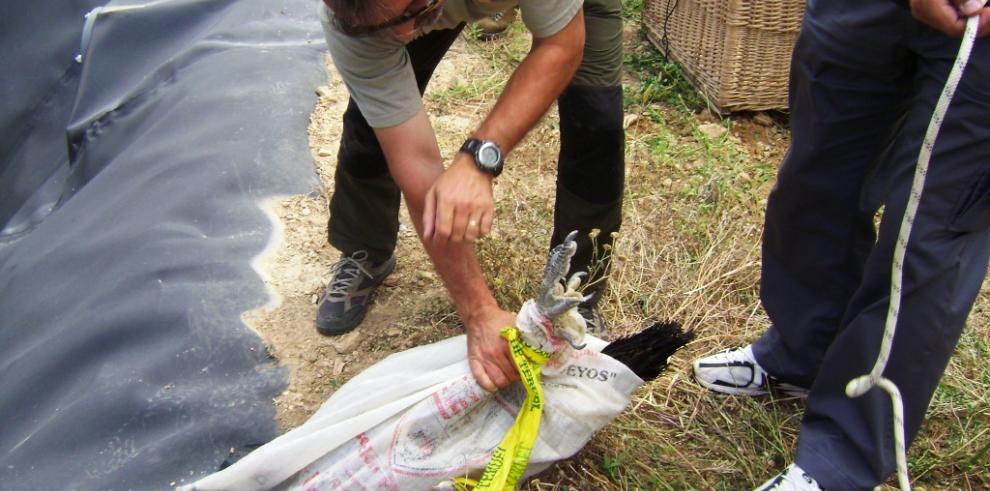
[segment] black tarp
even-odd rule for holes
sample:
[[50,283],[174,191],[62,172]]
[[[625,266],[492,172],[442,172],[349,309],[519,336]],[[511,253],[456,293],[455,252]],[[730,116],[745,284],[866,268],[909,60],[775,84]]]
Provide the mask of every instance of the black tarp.
[[265,286],[250,264],[271,239],[272,227],[257,203],[271,196],[319,192],[319,184],[308,149],[307,127],[315,99],[314,88],[325,80],[322,36],[312,0],[178,0],[106,3],[87,0],[0,2],[0,325],[0,489],[164,489],[216,470],[221,463],[273,438],[278,432],[272,400],[286,385],[287,372],[269,358],[259,337],[240,321],[240,313],[269,301]]

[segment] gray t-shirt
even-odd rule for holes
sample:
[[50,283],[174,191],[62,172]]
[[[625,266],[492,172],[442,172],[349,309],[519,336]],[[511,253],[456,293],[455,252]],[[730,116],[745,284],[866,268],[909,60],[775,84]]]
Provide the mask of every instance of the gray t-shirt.
[[[419,111],[422,104],[409,57],[403,42],[395,39],[376,37],[349,37],[338,31],[328,19],[333,14],[321,1],[319,10],[330,54],[350,93],[370,126],[377,128],[391,127],[405,122]],[[583,0],[445,0],[441,17],[429,30],[453,28],[462,22],[473,22],[518,4],[525,25],[535,38],[548,37],[560,31],[571,21],[583,4]]]

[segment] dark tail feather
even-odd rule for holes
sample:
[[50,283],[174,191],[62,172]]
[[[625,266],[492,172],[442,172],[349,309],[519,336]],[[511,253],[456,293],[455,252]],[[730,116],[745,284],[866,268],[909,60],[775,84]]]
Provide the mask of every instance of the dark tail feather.
[[670,356],[693,339],[695,334],[691,331],[684,332],[678,322],[660,322],[636,334],[612,341],[601,352],[623,363],[646,382],[655,378],[666,368]]

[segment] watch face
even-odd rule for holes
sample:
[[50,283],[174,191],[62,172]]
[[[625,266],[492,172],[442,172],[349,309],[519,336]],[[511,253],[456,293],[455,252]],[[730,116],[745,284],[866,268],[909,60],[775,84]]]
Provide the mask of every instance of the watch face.
[[488,145],[483,145],[478,152],[479,163],[491,167],[496,166],[500,159],[500,152],[494,146]]

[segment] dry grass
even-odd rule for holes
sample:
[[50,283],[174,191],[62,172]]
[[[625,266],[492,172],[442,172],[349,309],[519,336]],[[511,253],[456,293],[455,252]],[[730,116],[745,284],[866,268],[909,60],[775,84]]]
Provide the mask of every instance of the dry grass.
[[[796,400],[719,397],[703,391],[690,377],[690,360],[697,356],[753,340],[769,324],[758,298],[762,212],[777,166],[788,142],[787,130],[779,121],[763,127],[745,116],[715,121],[670,65],[660,61],[637,32],[636,19],[630,19],[626,100],[627,127],[627,182],[622,233],[616,244],[614,268],[603,311],[618,334],[636,331],[659,319],[676,319],[696,332],[698,338],[677,356],[664,376],[639,390],[626,413],[596,436],[582,452],[529,481],[527,489],[746,489],[758,484],[789,462],[795,445],[803,404]],[[990,443],[990,321],[990,285],[984,287],[956,354],[931,405],[928,418],[909,455],[915,487],[929,489],[990,489],[988,458]],[[499,300],[507,310],[517,307],[535,292],[534,271],[541,271],[550,232],[557,141],[555,110],[514,152],[496,190],[498,221],[493,236],[480,243],[480,255]],[[457,81],[426,97],[432,114],[439,123],[484,112],[530,44],[524,30],[516,24],[507,39],[492,44],[467,40],[466,48],[489,75],[474,81]],[[441,300],[418,313],[419,318],[439,327],[456,327],[457,320],[450,305]],[[441,146],[454,148],[464,134],[455,131],[449,142],[441,135]]]

